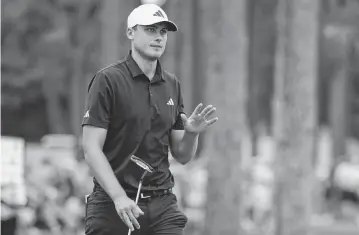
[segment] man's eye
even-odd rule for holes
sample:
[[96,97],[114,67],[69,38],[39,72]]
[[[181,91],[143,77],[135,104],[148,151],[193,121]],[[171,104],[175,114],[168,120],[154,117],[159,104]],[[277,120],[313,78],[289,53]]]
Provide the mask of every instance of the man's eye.
[[147,31],[152,32],[156,31],[155,30],[154,28],[147,28]]
[[167,30],[161,30],[161,34],[167,34]]

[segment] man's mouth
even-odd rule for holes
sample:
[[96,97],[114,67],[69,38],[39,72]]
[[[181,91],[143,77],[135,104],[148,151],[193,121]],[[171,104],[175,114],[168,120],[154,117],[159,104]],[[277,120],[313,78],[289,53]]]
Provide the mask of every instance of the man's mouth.
[[151,47],[158,48],[162,48],[162,46],[158,45],[151,45]]

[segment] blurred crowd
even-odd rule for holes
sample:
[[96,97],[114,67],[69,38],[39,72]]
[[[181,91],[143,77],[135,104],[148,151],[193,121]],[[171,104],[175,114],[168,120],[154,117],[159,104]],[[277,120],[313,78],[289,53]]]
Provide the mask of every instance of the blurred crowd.
[[[16,217],[16,234],[27,235],[67,234],[71,235],[84,234],[83,226],[84,210],[85,206],[84,197],[91,190],[92,182],[89,169],[80,151],[76,151],[76,148],[71,147],[47,146],[43,144],[28,144],[26,148],[25,178],[26,196],[27,200],[25,205],[6,205],[6,201],[2,200],[2,208],[6,208],[8,212],[6,216],[2,216],[2,221],[8,220],[13,222]],[[3,233],[10,235],[10,233]]]
[[[40,143],[26,145],[25,177],[26,199],[25,205],[13,205],[6,200],[6,190],[2,189],[1,211],[2,225],[2,234],[11,235],[57,235],[61,234],[74,235],[84,235],[85,195],[91,192],[93,186],[91,173],[79,148],[67,136],[67,145],[57,137],[48,136]],[[273,227],[273,207],[272,200],[274,184],[272,140],[269,136],[260,140],[258,154],[243,162],[243,182],[242,186],[244,216],[242,220],[242,227],[248,231],[267,231]],[[175,177],[176,183],[174,190],[178,198],[179,205],[189,218],[186,230],[188,234],[201,234],[204,224],[208,173],[206,169],[207,158],[202,157],[185,166],[178,164],[170,157],[171,170]],[[353,157],[351,161],[339,165],[337,170],[336,185],[339,189],[336,197],[340,200],[339,210],[342,218],[355,223],[359,226],[359,171],[358,158]],[[333,198],[332,187],[328,182],[330,174],[327,148],[331,147],[324,134],[318,144],[318,157],[316,162],[314,187],[317,192],[313,192],[314,200],[318,200],[317,208],[313,208],[318,218],[323,219],[335,219],[330,210],[330,202]],[[353,155],[358,156],[359,148],[357,143],[352,143],[350,148]],[[10,232],[16,228],[16,233]]]
[[[1,205],[2,213],[1,217],[2,221],[2,234],[11,235],[58,235],[62,234],[71,235],[84,235],[85,196],[92,191],[93,184],[91,171],[87,165],[80,146],[77,146],[73,137],[68,135],[49,135],[44,137],[40,143],[27,143],[25,148],[24,181],[26,202],[22,205],[12,204],[11,196],[6,196],[7,192],[6,188],[2,189]],[[174,191],[178,196],[179,205],[183,208],[193,208],[187,211],[193,219],[190,223],[189,227],[193,229],[197,228],[205,213],[201,209],[204,204],[203,187],[205,185],[202,181],[206,176],[201,165],[193,165],[186,167],[176,163],[171,157],[171,169],[176,179],[176,186]],[[190,170],[192,177],[187,177]],[[188,195],[188,197],[181,196]]]

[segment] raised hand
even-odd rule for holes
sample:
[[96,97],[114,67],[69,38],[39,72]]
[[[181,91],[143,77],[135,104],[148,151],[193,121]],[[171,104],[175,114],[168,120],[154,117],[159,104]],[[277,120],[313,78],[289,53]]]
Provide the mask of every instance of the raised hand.
[[187,118],[186,115],[182,114],[181,113],[181,117],[183,121],[185,131],[193,133],[199,133],[206,129],[206,127],[211,125],[215,123],[218,119],[218,117],[212,118],[210,120],[210,116],[216,111],[216,108],[211,105],[209,105],[203,109],[202,110],[203,105],[201,102],[195,109],[191,116]]

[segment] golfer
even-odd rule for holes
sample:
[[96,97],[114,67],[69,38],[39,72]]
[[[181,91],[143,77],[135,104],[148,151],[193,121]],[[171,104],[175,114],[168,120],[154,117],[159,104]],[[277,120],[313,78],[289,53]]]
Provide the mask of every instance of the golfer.
[[[186,215],[178,209],[176,197],[171,190],[174,185],[174,179],[169,169],[168,153],[170,148],[173,158],[181,164],[187,164],[195,154],[197,147],[199,133],[219,119],[210,117],[215,111],[215,107],[199,104],[189,117],[185,116],[180,84],[176,76],[162,69],[159,59],[165,50],[168,32],[179,30],[173,22],[169,21],[166,14],[159,6],[152,4],[144,4],[136,8],[129,14],[127,22],[127,36],[131,43],[131,48],[128,55],[123,59],[97,72],[89,84],[87,101],[83,121],[83,146],[86,159],[94,175],[94,185],[93,192],[87,197],[85,225],[86,235],[114,235],[127,234],[129,229],[135,234],[182,234],[187,221]],[[144,170],[129,159],[134,155],[152,167],[153,171],[144,177],[140,195],[137,206],[135,201],[138,185]]]

